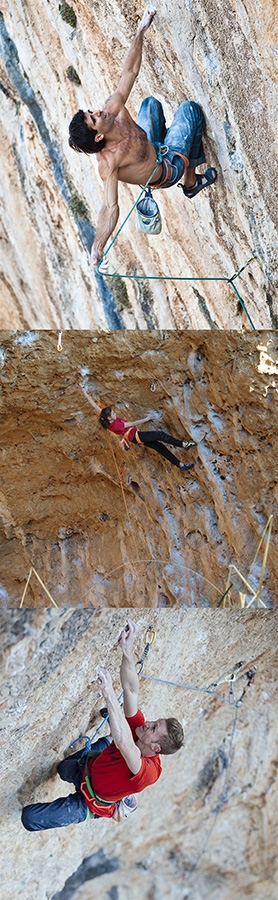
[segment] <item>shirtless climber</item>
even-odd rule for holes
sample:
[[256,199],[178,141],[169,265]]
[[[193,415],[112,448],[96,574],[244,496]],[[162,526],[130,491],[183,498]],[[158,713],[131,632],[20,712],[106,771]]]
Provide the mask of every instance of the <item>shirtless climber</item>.
[[101,687],[108,711],[112,739],[108,737],[96,741],[92,746],[92,753],[86,761],[80,750],[58,764],[58,773],[63,780],[74,784],[76,792],[48,803],[39,803],[26,806],[22,812],[22,823],[27,830],[34,831],[60,827],[83,821],[89,818],[117,818],[118,806],[125,797],[126,807],[130,811],[138,805],[130,792],[139,793],[147,786],[156,782],[160,776],[162,771],[160,754],[173,754],[183,745],[183,730],[181,724],[174,718],[161,718],[155,721],[146,721],[138,706],[139,681],[133,651],[133,644],[139,628],[130,619],[127,626],[121,631],[119,642],[122,652],[120,675],[124,699],[123,712],[117,699],[108,670],[100,666],[97,667],[98,682]]
[[69,128],[69,145],[78,152],[96,153],[100,176],[104,183],[104,200],[99,216],[91,257],[92,265],[96,266],[102,257],[105,245],[116,225],[119,216],[118,197],[118,181],[144,186],[153,173],[150,184],[158,188],[166,188],[175,184],[183,177],[182,189],[185,196],[191,199],[202,189],[216,181],[217,171],[210,167],[203,175],[195,173],[195,168],[206,161],[202,143],[202,112],[198,104],[192,101],[185,101],[179,106],[171,126],[167,130],[162,104],[153,97],[146,98],[141,104],[137,125],[131,117],[125,105],[140,70],[144,34],[151,24],[156,13],[155,8],[147,8],[139,25],[127,56],[116,92],[109,97],[103,108],[86,112],[79,110],[72,119]]

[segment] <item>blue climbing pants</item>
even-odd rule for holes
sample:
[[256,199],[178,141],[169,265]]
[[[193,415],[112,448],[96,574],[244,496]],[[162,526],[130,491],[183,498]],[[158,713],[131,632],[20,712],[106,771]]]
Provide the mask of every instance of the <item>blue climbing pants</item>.
[[[61,827],[85,821],[88,816],[88,808],[79,789],[81,778],[81,769],[85,760],[84,756],[81,764],[83,750],[79,750],[71,756],[61,761],[58,765],[57,770],[62,780],[73,783],[76,789],[75,793],[71,793],[67,797],[63,797],[48,803],[37,803],[28,805],[23,808],[21,819],[22,823],[26,830],[31,831],[47,830],[48,829]],[[104,737],[95,742],[91,748],[97,753],[102,752],[111,741],[109,737]],[[97,815],[90,813],[90,818],[100,818]]]
[[[142,102],[138,116],[138,124],[145,132],[148,139],[158,150],[166,146],[168,150],[163,155],[163,171],[158,183],[154,183],[156,187],[169,187],[177,183],[183,175],[184,169],[184,161],[183,156],[187,158],[191,167],[196,167],[205,162],[205,157],[202,140],[203,115],[200,106],[193,101],[184,101],[178,108],[171,125],[167,130],[162,104],[151,95]],[[176,155],[181,152],[181,156]]]

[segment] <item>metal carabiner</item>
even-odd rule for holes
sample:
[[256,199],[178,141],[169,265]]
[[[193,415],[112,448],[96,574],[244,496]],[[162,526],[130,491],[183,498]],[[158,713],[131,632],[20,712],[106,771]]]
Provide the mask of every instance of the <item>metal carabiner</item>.
[[156,632],[154,628],[153,627],[149,627],[146,632],[145,637],[146,644],[149,644],[150,647],[154,642],[156,638]]

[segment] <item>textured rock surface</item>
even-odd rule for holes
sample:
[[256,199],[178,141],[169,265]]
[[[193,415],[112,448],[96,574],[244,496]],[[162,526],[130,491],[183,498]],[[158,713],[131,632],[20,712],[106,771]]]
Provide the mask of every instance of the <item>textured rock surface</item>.
[[[277,750],[277,612],[202,611],[164,610],[149,612],[135,610],[134,617],[142,624],[142,635],[136,648],[139,657],[145,644],[144,629],[153,623],[158,635],[145,664],[145,674],[203,688],[224,678],[240,660],[257,668],[256,684],[248,688],[239,710],[231,748],[235,709],[222,701],[205,694],[144,680],[140,684],[142,710],[150,718],[173,714],[185,723],[185,746],[177,755],[164,759],[161,781],[141,794],[137,813],[121,825],[102,822],[82,824],[50,832],[31,834],[24,831],[20,823],[20,809],[25,803],[51,800],[68,793],[69,788],[58,779],[55,766],[70,742],[83,733],[93,733],[99,722],[100,695],[94,679],[97,661],[109,665],[116,689],[120,691],[118,634],[126,619],[126,610],[1,610],[1,721],[4,739],[1,760],[1,826],[2,872],[5,900],[91,900],[101,897],[107,900],[167,900],[201,900],[208,896],[218,900],[273,900],[277,895],[275,873],[277,809],[275,805],[275,782]],[[236,696],[240,696],[246,681],[234,683]],[[228,685],[222,684],[217,691],[228,699]],[[84,880],[91,871],[92,879]]]
[[[59,605],[166,606],[217,603],[225,590],[228,567],[232,561],[246,575],[268,517],[274,512],[274,528],[262,595],[268,603],[276,603],[277,555],[277,334],[145,332],[98,334],[72,331],[62,334],[63,351],[57,354],[57,336],[52,332],[3,333],[1,353],[2,409],[1,444],[1,593],[3,604],[19,605],[31,563],[35,567]],[[115,436],[109,438],[78,387],[80,379],[104,405],[111,403],[128,422],[142,417],[151,409],[155,410],[151,426],[162,428],[179,437],[192,437],[199,445],[188,453],[176,451],[180,459],[195,460],[195,467],[184,475],[149,449],[134,448],[126,454]],[[33,576],[24,605],[43,606],[51,604]],[[253,574],[253,588],[257,587],[262,556],[258,558]],[[235,576],[236,589],[243,586]]]
[[[76,29],[62,20],[58,0],[14,0],[13,4],[3,0],[0,33],[1,159],[1,228],[0,259],[2,308],[0,322],[2,328],[104,327],[251,328],[245,314],[238,311],[236,295],[230,286],[217,282],[112,282],[91,276],[88,253],[103,195],[94,160],[74,154],[67,145],[67,123],[78,107],[87,108],[103,102],[117,85],[121,67],[143,9],[142,3],[78,1],[74,6],[77,17]],[[153,239],[136,234],[134,218],[129,220],[111,253],[111,267],[117,272],[192,277],[231,277],[256,252],[257,258],[236,283],[256,328],[277,326],[277,246],[275,198],[277,157],[274,144],[277,115],[277,48],[275,44],[275,0],[246,4],[240,0],[190,0],[172,5],[160,0],[155,24],[146,37],[142,69],[127,106],[135,118],[142,98],[152,93],[164,102],[168,125],[179,103],[188,97],[201,103],[207,122],[206,148],[208,165],[216,165],[219,174],[216,186],[187,203],[176,187],[158,194],[163,220],[163,232]],[[120,185],[121,222],[139,193],[129,186]],[[68,203],[75,194],[88,205],[90,222],[73,216]],[[82,82],[79,86],[69,80],[65,71],[71,64]]]

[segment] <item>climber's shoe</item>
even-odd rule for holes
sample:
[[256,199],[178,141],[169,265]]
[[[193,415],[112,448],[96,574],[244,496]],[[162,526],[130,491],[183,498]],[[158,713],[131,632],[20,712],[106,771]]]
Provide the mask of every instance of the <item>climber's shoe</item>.
[[197,446],[197,442],[193,441],[187,441],[182,443],[183,448],[187,450],[193,447]]
[[184,463],[180,463],[179,466],[179,467],[182,472],[192,468],[194,465],[194,463],[188,464]]
[[200,191],[207,187],[211,185],[216,181],[217,177],[217,172],[215,168],[209,167],[204,174],[196,174],[196,182],[192,187],[187,189],[186,186],[181,183],[177,185],[183,189],[184,196],[190,199],[194,198]]

